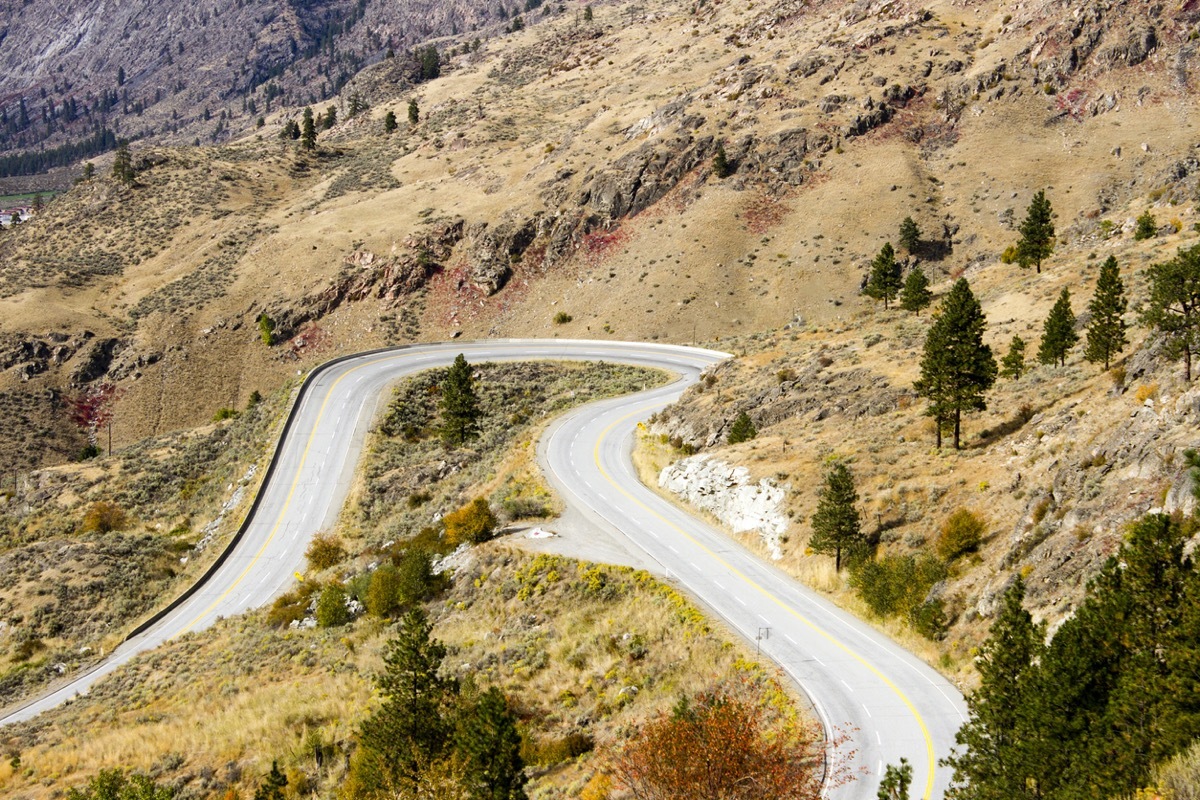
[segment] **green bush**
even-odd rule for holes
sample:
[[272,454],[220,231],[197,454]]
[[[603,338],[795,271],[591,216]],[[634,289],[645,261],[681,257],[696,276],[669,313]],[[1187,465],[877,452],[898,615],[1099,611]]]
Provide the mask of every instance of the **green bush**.
[[315,615],[318,626],[323,628],[336,627],[347,624],[351,619],[351,614],[347,604],[347,594],[344,588],[338,583],[331,583],[322,590],[317,602]]
[[919,556],[886,556],[877,560],[864,560],[853,565],[851,571],[850,584],[877,617],[904,616],[911,619],[918,608],[924,604],[930,589],[947,575],[946,566],[940,561],[927,553]]
[[215,422],[219,422],[235,418],[238,416],[238,412],[234,409],[229,407],[221,407],[215,414],[213,420]]
[[982,543],[986,530],[985,522],[977,515],[968,509],[960,508],[943,522],[936,544],[937,552],[947,563],[965,554],[976,551]]
[[1157,235],[1157,223],[1155,218],[1150,210],[1147,210],[1136,219],[1136,225],[1133,238],[1137,241],[1147,240],[1153,238]]
[[748,414],[743,410],[734,421],[730,429],[727,441],[730,445],[736,444],[754,439],[757,435],[757,430]]
[[569,323],[573,320],[573,316],[564,311],[559,311],[554,316],[553,320],[556,325],[560,325]]
[[503,499],[501,506],[509,519],[543,519],[551,516],[551,511],[544,500],[538,498],[522,497],[511,497]]

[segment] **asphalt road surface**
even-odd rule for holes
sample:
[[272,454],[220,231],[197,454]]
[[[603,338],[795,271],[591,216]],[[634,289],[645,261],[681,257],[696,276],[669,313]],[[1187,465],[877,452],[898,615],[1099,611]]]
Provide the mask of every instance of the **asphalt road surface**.
[[417,346],[354,356],[321,369],[299,399],[294,419],[246,532],[220,568],[188,599],[85,674],[0,718],[0,725],[27,720],[74,697],[140,653],[187,632],[203,629],[217,620],[264,605],[289,586],[305,565],[304,551],[312,534],[333,528],[350,488],[366,435],[391,383],[405,375],[449,363],[461,352],[472,362],[541,359],[604,360],[663,368],[683,376],[668,386],[587,406],[566,416],[549,431],[540,448],[547,475],[571,506],[611,536],[622,538],[780,665],[808,694],[827,728],[842,729],[852,737],[852,767],[866,775],[829,795],[835,798],[874,798],[883,766],[906,757],[913,766],[913,796],[940,799],[950,777],[935,761],[947,754],[966,712],[961,696],[950,683],[878,632],[835,608],[714,529],[668,503],[638,482],[629,457],[636,423],[672,401],[724,354],[672,345],[548,340],[494,340]]

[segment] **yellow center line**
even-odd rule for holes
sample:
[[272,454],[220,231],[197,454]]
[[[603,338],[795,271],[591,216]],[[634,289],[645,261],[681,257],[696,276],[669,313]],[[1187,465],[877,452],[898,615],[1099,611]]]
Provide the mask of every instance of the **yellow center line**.
[[[268,537],[246,567],[231,585],[202,612],[184,627],[177,635],[182,635],[190,630],[209,614],[229,596],[255,567],[267,548],[276,536],[286,515],[298,485],[326,408],[336,388],[345,378],[362,369],[392,358],[388,357],[365,362],[343,373],[329,388],[319,410],[310,435],[306,443],[290,489],[277,519]],[[268,487],[262,486],[259,491],[266,491]],[[303,398],[298,398],[297,402],[303,402]]]
[[601,463],[600,445],[611,433],[614,428],[644,412],[635,411],[616,420],[604,429],[598,438],[593,453],[596,465],[604,479],[629,500],[683,536],[695,546],[743,580],[752,588],[796,619],[850,656],[876,676],[895,693],[915,718],[925,740],[930,769],[923,796],[923,800],[931,800],[933,789],[936,764],[936,757],[932,737],[921,715],[907,696],[897,685],[860,655],[729,563],[684,530],[628,492],[610,476]]

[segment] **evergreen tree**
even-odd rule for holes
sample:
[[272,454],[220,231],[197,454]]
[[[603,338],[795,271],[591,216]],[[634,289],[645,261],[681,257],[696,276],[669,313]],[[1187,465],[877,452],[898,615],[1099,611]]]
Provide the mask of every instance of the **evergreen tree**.
[[1088,325],[1084,359],[1094,363],[1103,362],[1105,370],[1109,369],[1111,361],[1128,343],[1125,333],[1126,327],[1122,317],[1128,307],[1116,259],[1110,256],[1101,267],[1095,293],[1089,305],[1090,320]]
[[1166,352],[1171,357],[1183,357],[1185,366],[1185,380],[1191,382],[1191,357],[1200,351],[1200,244],[1187,249],[1181,248],[1175,257],[1168,262],[1152,265],[1149,270],[1151,284],[1149,300],[1142,321],[1156,329],[1166,342]]
[[840,573],[843,553],[850,557],[859,555],[865,550],[866,540],[861,529],[859,512],[856,507],[858,496],[851,471],[845,464],[839,461],[834,463],[824,477],[824,484],[818,493],[818,504],[811,520],[813,532],[810,542],[811,549],[818,554],[835,555],[835,570]]
[[1069,351],[1078,342],[1079,337],[1074,328],[1076,318],[1071,308],[1069,290],[1064,288],[1045,321],[1043,333],[1039,344],[1038,359],[1040,363],[1051,365],[1057,363],[1061,366],[1065,366],[1065,360]]
[[910,215],[902,221],[899,230],[899,240],[901,244],[910,255],[914,254],[920,245],[921,232],[917,224]]
[[321,126],[322,130],[329,130],[335,126],[337,121],[337,110],[336,106],[332,105],[327,108],[325,115],[321,119]]
[[288,785],[288,779],[279,769],[277,760],[273,760],[271,771],[259,784],[254,795],[254,800],[285,800],[284,788]]
[[409,101],[407,109],[407,117],[410,125],[416,125],[419,121],[420,116],[419,107],[416,99],[414,98]]
[[966,698],[970,716],[955,737],[958,747],[945,762],[954,769],[954,779],[946,797],[956,800],[1011,800],[1038,795],[1029,793],[1028,780],[1031,776],[1026,756],[1028,736],[1035,726],[1027,715],[1028,692],[1035,666],[1043,651],[1044,631],[1023,607],[1025,587],[1019,575],[1005,593],[1000,610],[976,661],[981,686]]
[[526,800],[524,763],[520,753],[522,742],[513,713],[509,710],[506,698],[498,688],[490,687],[479,699],[470,712],[461,716],[455,744],[465,763],[465,780],[468,797],[472,800]]
[[367,797],[396,796],[409,789],[416,793],[424,768],[445,754],[451,742],[453,709],[458,687],[453,681],[440,676],[439,671],[447,651],[442,643],[431,638],[432,628],[421,609],[414,609],[404,616],[398,635],[386,644],[384,654],[385,671],[376,682],[383,701],[379,709],[362,723],[358,748],[351,766],[354,794]]
[[384,128],[386,133],[390,134],[396,130],[398,126],[397,120],[394,111],[389,110],[386,114],[384,120]]
[[717,148],[713,160],[713,172],[717,177],[722,179],[727,177],[732,173],[732,169],[727,157],[723,142],[718,141]]
[[921,376],[914,386],[916,392],[930,402],[925,413],[935,419],[937,447],[941,448],[943,427],[953,423],[954,449],[960,448],[961,412],[986,410],[983,394],[996,382],[997,366],[989,346],[983,343],[983,332],[986,326],[985,316],[966,279],[960,278],[943,301],[926,338],[921,365]]
[[316,129],[314,117],[311,107],[306,107],[303,112],[300,138],[303,149],[308,150],[315,150],[316,146]]
[[1014,334],[1007,353],[1001,361],[1000,375],[1014,380],[1019,380],[1025,370],[1025,358],[1026,342],[1018,335]]
[[1046,199],[1044,191],[1040,190],[1033,198],[1027,210],[1027,216],[1018,229],[1022,238],[1016,243],[1015,259],[1021,267],[1026,268],[1031,265],[1035,265],[1039,274],[1042,261],[1053,253],[1055,230],[1053,222],[1053,213],[1050,202]]
[[131,152],[127,143],[123,141],[118,145],[114,158],[112,173],[114,178],[127,186],[132,186],[135,179],[135,174],[132,164],[132,159]]
[[585,22],[592,22],[594,18],[594,14],[592,6],[590,4],[585,7],[584,11],[583,18]]
[[443,441],[452,446],[461,446],[469,440],[478,436],[480,431],[478,421],[481,415],[471,373],[471,369],[463,354],[459,354],[448,371],[442,384],[440,405],[442,418],[441,433]]
[[731,445],[740,443],[754,439],[757,435],[757,431],[752,421],[747,412],[743,411],[735,418],[727,438],[727,443]]
[[1145,212],[1137,217],[1134,233],[1134,237],[1135,241],[1142,241],[1157,237],[1157,222],[1152,212],[1148,208]]
[[932,293],[929,280],[921,266],[917,264],[910,269],[906,278],[899,299],[901,307],[905,310],[919,314],[920,311],[932,302]]
[[905,758],[901,758],[899,766],[887,765],[877,796],[878,800],[910,800],[909,790],[912,778],[912,767]]
[[431,45],[418,51],[419,73],[419,81],[426,81],[434,80],[440,76],[440,57],[438,51],[435,46]]
[[899,266],[895,258],[895,252],[890,242],[884,244],[880,251],[872,262],[870,274],[864,292],[875,300],[883,299],[886,310],[890,300],[895,299],[902,286]]

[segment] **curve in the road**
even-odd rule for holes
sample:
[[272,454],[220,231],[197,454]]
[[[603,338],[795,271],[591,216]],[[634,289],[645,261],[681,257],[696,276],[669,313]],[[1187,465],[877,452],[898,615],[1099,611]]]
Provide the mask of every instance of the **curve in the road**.
[[[68,685],[35,700],[0,719],[0,725],[27,719],[72,698],[138,654],[185,632],[202,629],[220,618],[262,605],[288,585],[303,566],[305,546],[313,534],[334,524],[347,494],[369,426],[387,387],[401,376],[449,363],[460,351],[473,361],[547,359],[604,360],[663,368],[682,374],[682,379],[664,387],[583,407],[561,418],[544,437],[540,450],[547,475],[573,506],[616,535],[626,537],[680,584],[778,663],[809,694],[827,726],[847,726],[857,749],[852,765],[878,776],[883,764],[909,757],[926,800],[941,796],[949,777],[936,761],[948,752],[963,715],[962,698],[950,683],[882,635],[803,588],[720,533],[652,493],[636,478],[629,458],[635,420],[669,404],[709,366],[726,358],[727,354],[675,345],[549,340],[498,340],[414,346],[366,353],[335,360],[315,370],[303,384],[252,510],[232,545],[200,583],[138,629],[104,661]],[[839,798],[874,798],[874,780],[859,780],[832,793]]]

